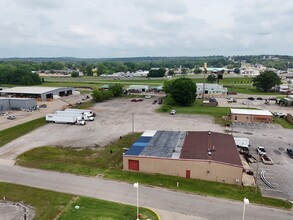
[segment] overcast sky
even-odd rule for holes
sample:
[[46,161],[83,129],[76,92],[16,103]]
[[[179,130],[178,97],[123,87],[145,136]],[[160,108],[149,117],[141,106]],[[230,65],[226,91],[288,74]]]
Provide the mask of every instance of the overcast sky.
[[148,56],[191,56],[214,55],[243,55],[276,54],[293,55],[293,0],[154,0],[0,0],[0,57],[53,57],[66,56],[86,58],[121,57]]

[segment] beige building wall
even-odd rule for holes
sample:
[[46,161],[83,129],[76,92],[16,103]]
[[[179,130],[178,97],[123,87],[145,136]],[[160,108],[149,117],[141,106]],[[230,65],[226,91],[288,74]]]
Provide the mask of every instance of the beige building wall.
[[169,159],[161,158],[135,157],[127,156],[123,156],[123,169],[129,172],[128,164],[128,160],[139,160],[139,171],[149,173],[156,173],[170,175],[175,176],[186,177],[186,171],[189,170],[190,172],[190,178],[197,179],[234,184],[242,184],[242,179],[243,167],[229,165],[212,161],[188,160]]
[[232,114],[231,112],[231,121],[233,122],[250,123],[258,122],[263,123],[271,123],[272,121],[272,116],[253,115],[246,114],[248,115],[240,114]]

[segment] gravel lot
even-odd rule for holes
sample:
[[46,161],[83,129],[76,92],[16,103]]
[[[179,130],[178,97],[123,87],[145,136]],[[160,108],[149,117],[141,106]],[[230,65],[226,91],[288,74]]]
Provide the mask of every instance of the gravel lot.
[[68,147],[83,148],[88,147],[103,146],[117,139],[122,136],[132,132],[132,114],[134,119],[134,132],[141,132],[152,129],[157,130],[209,130],[217,132],[223,132],[224,128],[213,123],[213,118],[209,116],[197,115],[185,115],[177,114],[173,115],[155,112],[159,105],[152,105],[152,99],[145,100],[142,102],[130,102],[130,99],[123,98],[97,104],[92,108],[97,114],[95,121],[89,122],[84,126],[61,124],[48,124],[34,131],[15,140],[0,148],[0,159],[13,160],[21,153],[33,148],[49,145],[58,145]]
[[[132,116],[134,119],[134,131],[139,133],[149,129],[160,130],[191,130],[198,131],[209,130],[217,132],[224,132],[225,128],[219,126],[213,123],[213,118],[209,116],[199,115],[192,115],[157,113],[155,110],[160,107],[158,104],[152,105],[152,99],[147,99],[142,102],[130,102],[130,99],[122,98],[97,104],[92,108],[97,114],[94,122],[89,122],[84,126],[57,124],[48,124],[34,131],[15,140],[0,148],[0,162],[5,163],[14,160],[19,154],[36,147],[51,145],[58,145],[67,147],[82,148],[99,146],[103,146],[132,131]],[[285,198],[293,201],[293,178],[292,174],[293,166],[293,161],[286,153],[286,148],[290,147],[293,148],[292,137],[293,131],[288,129],[284,129],[277,125],[270,125],[264,124],[252,125],[236,124],[232,126],[234,135],[241,137],[249,137],[251,145],[251,153],[256,156],[255,149],[257,145],[266,146],[268,155],[274,160],[274,165],[265,165],[259,162],[259,172],[265,169],[267,180],[277,187],[274,190],[270,189],[259,180],[258,183],[265,195]],[[219,99],[220,106],[243,106],[241,102],[228,104],[226,99]],[[272,105],[272,111],[281,111],[286,113],[293,109]],[[261,104],[265,101],[251,101],[252,105],[261,107],[262,105],[266,107],[269,105]],[[256,164],[252,164],[251,167],[255,172]]]

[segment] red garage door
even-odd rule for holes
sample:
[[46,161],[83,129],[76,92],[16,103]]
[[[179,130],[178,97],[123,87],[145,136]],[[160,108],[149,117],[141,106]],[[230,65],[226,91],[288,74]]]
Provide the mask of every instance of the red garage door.
[[137,160],[129,160],[128,163],[129,170],[132,170],[139,171],[139,161]]

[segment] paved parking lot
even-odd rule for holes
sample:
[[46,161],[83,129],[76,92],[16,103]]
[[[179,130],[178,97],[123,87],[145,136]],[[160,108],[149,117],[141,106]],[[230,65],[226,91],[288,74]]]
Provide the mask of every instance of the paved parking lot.
[[[250,151],[253,156],[257,159],[256,146],[260,145],[265,147],[267,151],[267,155],[273,160],[274,164],[272,165],[266,165],[261,162],[259,164],[259,174],[262,170],[266,171],[266,179],[277,188],[272,189],[267,186],[258,177],[257,183],[260,187],[264,195],[275,197],[285,198],[293,201],[293,177],[292,173],[293,167],[293,160],[287,155],[286,150],[288,148],[293,148],[292,135],[293,131],[289,129],[284,129],[278,125],[258,124],[251,125],[245,124],[236,124],[232,126],[234,136],[242,137],[246,137],[250,139],[251,148]],[[251,167],[254,172],[256,172],[257,164],[253,163]]]

